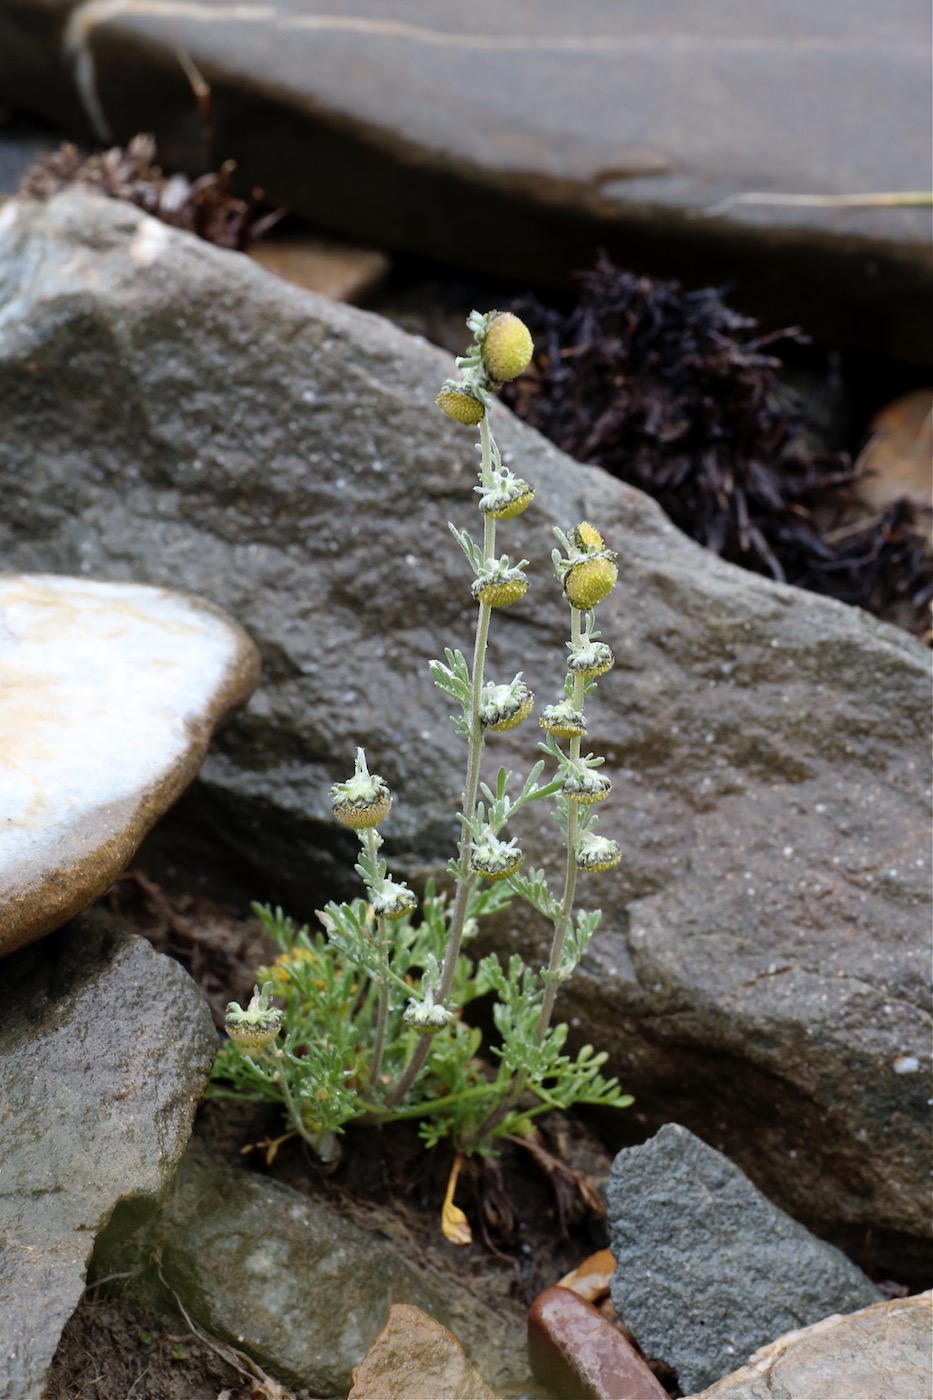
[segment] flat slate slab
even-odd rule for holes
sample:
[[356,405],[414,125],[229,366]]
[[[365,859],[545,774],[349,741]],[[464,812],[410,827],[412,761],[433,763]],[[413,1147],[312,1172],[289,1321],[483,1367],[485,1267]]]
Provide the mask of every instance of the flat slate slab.
[[187,1144],[193,1118],[218,1044],[207,1003],[179,964],[154,950],[146,940],[89,917],[77,921],[39,946],[25,948],[0,962],[0,1124],[0,1253],[0,1397],[4,1400],[38,1400],[63,1327],[83,1293],[88,1262],[97,1236],[119,1208],[123,1229],[131,1230],[154,1209],[170,1183]]
[[[825,337],[933,361],[928,215],[921,208],[876,210],[736,204],[713,217],[696,217],[741,194],[841,195],[929,188],[930,135],[916,114],[930,108],[928,13],[924,0],[785,1],[780,6],[736,1],[642,0],[472,4],[468,13],[454,0],[342,0],[310,9],[304,0],[232,5],[223,0],[82,3],[78,0],[23,0],[0,11],[0,97],[102,142],[125,141],[139,130],[155,132],[163,160],[197,172],[233,157],[242,185],[262,184],[270,198],[351,239],[526,279],[566,281],[571,269],[590,266],[600,245],[639,271],[737,283],[736,302],[785,323],[799,319]],[[207,140],[178,51],[186,51],[212,89],[211,138]]]
[[146,833],[196,775],[215,726],[249,697],[258,679],[258,654],[247,634],[211,604],[145,585],[41,575],[0,575],[0,782],[4,793],[0,841],[0,956],[46,934],[92,903],[124,868]]
[[[929,653],[906,635],[842,604],[728,566],[677,532],[650,500],[597,469],[579,467],[497,405],[491,423],[503,454],[537,491],[531,509],[501,530],[502,549],[531,561],[529,594],[493,622],[488,673],[496,681],[522,668],[542,704],[559,694],[567,619],[549,561],[553,527],[594,521],[619,555],[620,585],[600,608],[599,625],[618,658],[588,713],[593,751],[606,754],[613,785],[599,828],[620,841],[622,864],[580,888],[580,905],[604,909],[603,924],[557,1004],[573,1035],[609,1051],[611,1070],[637,1099],[617,1130],[640,1139],[673,1117],[736,1160],[770,1199],[860,1255],[870,1225],[877,1267],[900,1279],[929,1234]],[[362,745],[397,797],[385,829],[387,859],[403,878],[442,874],[457,842],[452,796],[463,788],[463,755],[427,666],[448,645],[469,649],[474,618],[467,574],[446,525],[476,529],[474,434],[442,417],[433,401],[452,358],[376,317],[286,285],[244,258],[165,227],[129,206],[70,190],[46,205],[13,202],[0,212],[0,397],[9,407],[0,459],[0,561],[8,567],[135,577],[209,597],[243,622],[264,651],[264,686],[217,740],[192,790],[160,826],[164,852],[222,879],[245,899],[266,899],[309,921],[326,900],[360,892],[326,794]],[[484,777],[502,765],[525,774],[536,756],[536,727],[496,735]],[[521,840],[529,864],[555,866],[555,823],[534,807],[522,811]],[[517,902],[498,932],[501,948],[539,956],[541,923]]]

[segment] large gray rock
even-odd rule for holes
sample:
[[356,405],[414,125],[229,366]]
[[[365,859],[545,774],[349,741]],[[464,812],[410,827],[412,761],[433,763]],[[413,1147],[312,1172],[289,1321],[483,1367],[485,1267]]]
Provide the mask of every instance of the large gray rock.
[[791,1400],[838,1400],[842,1397],[858,1396],[860,1400],[923,1400],[933,1392],[931,1293],[877,1303],[852,1315],[828,1317],[810,1326],[790,1333],[756,1352],[747,1365],[688,1400],[772,1400],[781,1396]]
[[161,589],[53,575],[0,575],[0,733],[4,734],[0,765],[5,820],[0,825],[0,956],[40,937],[92,903],[124,869],[145,835],[195,776],[215,726],[246,701],[258,682],[258,653],[249,638],[214,606]]
[[192,1119],[216,1050],[217,1038],[206,1003],[178,964],[154,951],[146,940],[80,919],[59,933],[0,962],[0,996],[4,1010],[0,1028],[0,1240],[0,1397],[4,1400],[38,1400],[62,1329],[83,1293],[87,1265],[98,1233],[109,1223],[114,1233],[133,1230],[155,1207],[171,1181],[188,1140]]
[[391,1304],[413,1304],[449,1325],[486,1376],[496,1385],[521,1390],[529,1381],[521,1319],[499,1315],[470,1294],[454,1272],[446,1281],[407,1266],[389,1242],[343,1218],[328,1203],[257,1175],[226,1166],[205,1167],[194,1152],[186,1160],[151,1237],[158,1253],[162,1281],[184,1305],[186,1312],[210,1334],[245,1351],[277,1379],[317,1396],[345,1397],[352,1383],[352,1373],[386,1324]]
[[[313,15],[304,0],[265,5],[112,3],[91,6],[79,0],[21,0],[0,10],[0,97],[104,143],[152,130],[165,160],[197,172],[233,157],[244,189],[260,183],[270,198],[354,239],[526,279],[567,279],[570,269],[589,266],[599,246],[643,271],[737,284],[737,302],[785,324],[799,319],[822,335],[933,362],[933,295],[928,260],[928,219],[923,209],[850,209],[739,204],[712,218],[694,217],[741,193],[816,195],[922,190],[929,185],[929,132],[915,114],[929,107],[928,16],[922,1],[786,0],[782,4],[637,0],[613,7],[602,0],[539,0],[534,6],[421,0],[390,7],[338,0]],[[178,53],[188,54],[212,88],[209,137]]]
[[839,1250],[821,1241],[763,1197],[737,1167],[684,1128],[670,1123],[647,1143],[621,1151],[615,1159],[606,1191],[611,1247],[617,1263],[610,1286],[615,1310],[647,1355],[672,1365],[684,1391],[711,1384],[776,1336],[813,1323],[832,1313],[853,1311],[880,1301],[877,1289]]
[[[928,1238],[927,785],[928,655],[907,637],[855,610],[727,566],[678,534],[647,498],[597,470],[578,467],[498,407],[492,422],[503,449],[538,490],[532,510],[501,530],[502,548],[533,560],[530,594],[494,622],[489,674],[502,679],[521,667],[542,702],[556,696],[563,670],[565,615],[550,575],[551,524],[597,521],[620,554],[621,584],[599,613],[618,660],[591,707],[592,744],[614,775],[602,829],[623,841],[623,864],[581,888],[581,902],[604,907],[604,923],[559,1009],[611,1056],[611,1068],[638,1097],[635,1112],[614,1119],[621,1137],[674,1118],[722,1146],[780,1206],[857,1247],[871,1226],[877,1261],[905,1276],[904,1237]],[[249,895],[281,901],[302,917],[356,883],[348,868],[355,843],[329,816],[328,785],[348,775],[358,742],[398,795],[385,835],[394,869],[415,876],[442,871],[457,839],[450,801],[462,786],[462,755],[426,666],[447,645],[470,646],[469,580],[445,524],[472,525],[473,434],[441,417],[432,402],[451,360],[374,317],[289,288],[243,259],[153,223],[134,209],[71,192],[46,206],[11,204],[0,218],[0,393],[7,408],[0,460],[0,561],[10,566],[181,585],[222,605],[260,642],[266,684],[217,741],[195,786],[164,829],[175,859],[196,844],[199,867],[223,861]],[[518,906],[496,932],[501,946],[540,952],[547,932]],[[533,809],[519,830],[529,860],[555,861],[553,822]],[[534,733],[501,734],[489,760],[526,770],[534,755]]]

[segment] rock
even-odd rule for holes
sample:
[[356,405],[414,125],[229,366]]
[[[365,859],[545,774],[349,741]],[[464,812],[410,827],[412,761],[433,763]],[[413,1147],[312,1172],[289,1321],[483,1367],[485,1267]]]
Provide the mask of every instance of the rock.
[[0,652],[5,677],[0,699],[4,820],[0,830],[0,956],[42,936],[88,906],[119,876],[146,833],[196,775],[214,727],[247,699],[258,680],[258,655],[248,636],[210,604],[141,585],[39,575],[0,577]]
[[580,1265],[561,1279],[557,1286],[568,1289],[589,1303],[595,1303],[609,1294],[610,1280],[615,1268],[615,1259],[610,1250],[603,1249],[590,1256]]
[[933,489],[930,477],[930,464],[933,453],[933,389],[920,389],[899,397],[874,416],[869,426],[871,437],[857,459],[855,470],[865,473],[857,488],[860,500],[874,512],[883,512],[896,500],[906,497],[913,503],[928,510],[933,509]]
[[269,271],[302,288],[343,301],[356,303],[362,300],[388,276],[391,264],[387,256],[379,251],[338,244],[315,238],[303,237],[259,242],[249,250],[249,256]]
[[[457,0],[409,0],[402,15],[365,14],[343,3],[310,15],[304,0],[281,0],[275,7],[175,5],[170,17],[127,0],[93,8],[79,0],[22,0],[0,12],[0,97],[104,143],[154,131],[164,163],[198,173],[232,157],[243,191],[260,184],[270,199],[349,239],[528,281],[567,281],[571,269],[589,267],[599,246],[639,271],[736,285],[735,303],[782,325],[800,320],[823,338],[933,362],[927,213],[920,208],[829,208],[804,204],[726,203],[748,193],[817,197],[926,189],[929,182],[928,134],[914,118],[928,93],[928,16],[917,0],[879,10],[872,0],[829,0],[823,6],[714,3],[675,12],[646,0],[615,7],[596,0],[513,7],[482,5],[467,22]],[[178,55],[188,54],[213,90],[208,133]]]
[[[928,653],[904,635],[856,610],[728,566],[679,535],[646,497],[602,473],[573,463],[499,407],[491,417],[501,448],[538,491],[531,510],[502,529],[502,549],[532,560],[529,595],[494,621],[488,674],[508,678],[521,668],[543,704],[558,694],[566,626],[549,565],[552,525],[596,520],[619,555],[621,584],[600,609],[600,624],[618,659],[591,706],[592,750],[607,754],[614,787],[600,829],[623,842],[622,865],[581,885],[580,904],[603,907],[603,925],[559,1003],[560,1015],[602,1049],[637,1105],[613,1121],[620,1141],[646,1135],[672,1116],[724,1148],[777,1204],[856,1251],[870,1225],[878,1268],[906,1281],[930,1260],[928,1204]],[[69,191],[45,206],[12,203],[0,215],[0,387],[6,411],[1,472],[0,565],[181,586],[228,609],[261,645],[264,688],[215,742],[199,780],[160,828],[160,851],[181,869],[211,870],[246,899],[265,898],[306,919],[329,898],[357,892],[352,838],[332,821],[327,789],[350,773],[358,742],[396,793],[384,854],[401,877],[442,873],[457,840],[450,802],[463,785],[462,753],[426,667],[448,644],[469,650],[473,620],[465,571],[447,535],[446,520],[472,528],[473,435],[436,412],[433,400],[451,359],[369,314],[284,286],[247,260],[156,224],[130,207]],[[547,932],[517,903],[488,939],[538,957]],[[554,863],[553,822],[526,808],[520,837],[529,862]],[[536,739],[522,728],[499,736],[490,765],[528,771]]]
[[839,1250],[821,1241],[763,1197],[737,1167],[685,1129],[670,1123],[646,1144],[624,1150],[615,1158],[606,1191],[610,1236],[617,1263],[611,1286],[614,1308],[646,1354],[673,1367],[684,1391],[710,1384],[774,1335],[823,1319],[828,1313],[867,1306],[878,1300],[878,1290]]
[[528,1318],[528,1346],[530,1363],[536,1379],[562,1400],[615,1400],[622,1395],[627,1400],[667,1400],[668,1393],[626,1338],[589,1303],[568,1289],[558,1286],[546,1290],[535,1300]]
[[179,1164],[218,1041],[208,1009],[192,981],[173,960],[155,952],[146,940],[80,920],[36,946],[24,949],[0,963],[0,994],[4,1010],[0,1028],[0,1120],[4,1124],[0,1142],[0,1236],[3,1240],[3,1266],[0,1277],[0,1395],[3,1400],[36,1400],[63,1327],[83,1293],[87,1264],[97,1235],[108,1222],[115,1233],[133,1229],[154,1209]]
[[933,1392],[933,1375],[931,1371],[931,1292],[921,1295],[879,1303],[848,1316],[830,1316],[807,1328],[792,1332],[756,1352],[749,1364],[688,1400],[771,1400],[778,1396],[793,1400],[837,1400],[841,1397],[858,1396],[860,1400],[920,1400]]
[[347,1400],[384,1400],[387,1395],[394,1400],[495,1400],[495,1396],[469,1361],[452,1333],[417,1308],[402,1303],[390,1307],[386,1324],[360,1364],[353,1371],[353,1384]]
[[162,1276],[195,1323],[211,1335],[244,1351],[279,1381],[317,1396],[346,1396],[352,1374],[383,1329],[392,1303],[403,1303],[454,1324],[467,1349],[495,1383],[520,1388],[526,1380],[519,1322],[498,1316],[459,1285],[417,1273],[401,1260],[389,1243],[344,1219],[326,1202],[236,1168],[203,1166],[193,1152],[184,1162],[173,1193],[161,1213],[154,1232]]

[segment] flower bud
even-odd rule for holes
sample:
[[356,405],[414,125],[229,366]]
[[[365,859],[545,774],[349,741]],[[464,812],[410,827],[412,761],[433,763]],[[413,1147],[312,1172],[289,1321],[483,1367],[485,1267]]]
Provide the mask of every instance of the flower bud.
[[513,380],[527,368],[531,361],[534,347],[531,335],[527,327],[518,317],[511,313],[502,313],[493,319],[483,340],[482,351],[484,365],[487,372],[494,381],[501,383]]
[[526,510],[534,498],[534,492],[528,483],[510,474],[506,476],[500,476],[493,487],[487,489],[482,487],[475,488],[480,494],[479,509],[487,516],[498,521],[505,521],[516,517]]
[[446,1027],[450,1019],[450,1013],[441,1006],[435,1005],[430,997],[426,997],[424,1001],[420,1003],[411,998],[403,1015],[404,1023],[421,1034],[432,1036],[437,1034]]
[[452,420],[465,425],[477,425],[482,419],[486,411],[485,406],[469,392],[462,388],[445,388],[437,395],[436,402],[441,411]]
[[585,720],[583,712],[574,708],[571,700],[565,700],[554,705],[546,706],[539,718],[539,723],[543,729],[557,737],[568,739],[586,736]]
[[398,883],[385,879],[381,888],[372,898],[372,908],[375,915],[390,920],[398,920],[417,909],[417,896],[404,882]]
[[484,573],[474,580],[472,587],[472,595],[475,601],[490,607],[499,607],[511,604],[523,597],[527,590],[528,585],[526,575],[518,568],[494,573]]
[[582,551],[603,550],[604,542],[602,535],[588,522],[584,521],[572,530],[570,536],[572,542]]
[[516,873],[523,863],[523,854],[514,839],[507,842],[500,841],[488,828],[483,836],[472,843],[470,861],[470,872],[490,881],[502,881]]
[[569,767],[563,783],[562,792],[568,801],[583,804],[589,804],[604,800],[611,790],[611,782],[597,770],[588,768],[581,763]]
[[566,574],[564,580],[564,593],[572,605],[580,611],[588,611],[607,596],[618,580],[618,570],[616,565],[608,555],[603,554],[575,565]]
[[362,749],[358,749],[355,775],[346,782],[334,784],[330,790],[331,805],[334,816],[344,825],[356,829],[375,827],[387,816],[391,808],[392,800],[387,784],[379,775],[369,775]]
[[254,993],[245,1012],[235,1001],[227,1004],[225,1020],[225,1029],[231,1041],[245,1054],[265,1048],[274,1041],[282,1025],[284,1012],[271,1006],[271,982],[266,982],[261,992],[258,987],[254,988]]
[[581,643],[571,647],[571,654],[566,665],[573,676],[588,680],[593,679],[609,671],[614,664],[615,657],[607,644],[585,638]]
[[601,872],[616,866],[621,861],[621,852],[617,843],[613,840],[589,833],[577,842],[574,849],[575,860],[579,869],[588,872]]
[[534,695],[518,676],[510,685],[484,685],[480,698],[479,718],[483,727],[497,733],[515,729],[530,713],[534,704]]

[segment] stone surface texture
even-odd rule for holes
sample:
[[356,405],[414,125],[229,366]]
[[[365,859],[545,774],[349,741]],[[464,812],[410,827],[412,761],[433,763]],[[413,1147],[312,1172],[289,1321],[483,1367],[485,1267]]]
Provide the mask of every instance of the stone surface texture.
[[546,1289],[533,1303],[528,1320],[528,1347],[530,1363],[536,1379],[561,1400],[643,1400],[666,1400],[667,1392],[628,1340],[591,1304],[562,1285]]
[[308,237],[270,240],[253,245],[248,255],[261,266],[285,280],[306,290],[352,303],[364,300],[388,275],[391,265],[388,256],[376,250],[354,247]]
[[756,1352],[747,1365],[688,1400],[839,1400],[843,1397],[856,1397],[860,1400],[924,1400],[933,1393],[933,1317],[931,1292],[879,1303],[848,1316],[830,1316],[809,1327],[792,1332]]
[[354,1368],[348,1400],[408,1400],[495,1400],[495,1396],[468,1360],[454,1334],[416,1307],[396,1303],[390,1309],[386,1324],[360,1364]]
[[343,1218],[326,1202],[234,1167],[205,1166],[194,1151],[187,1159],[153,1230],[164,1281],[176,1294],[195,1323],[214,1336],[246,1352],[277,1380],[318,1397],[346,1397],[353,1368],[359,1365],[385,1325],[392,1303],[405,1304],[450,1324],[469,1354],[492,1383],[520,1389],[528,1381],[520,1322],[498,1315],[459,1286],[409,1268],[391,1245]]
[[215,726],[246,701],[258,681],[258,654],[251,640],[213,605],[142,585],[43,575],[0,575],[0,787],[3,793],[3,821],[0,825],[0,956],[40,937],[89,905],[121,872],[147,832],[195,776]]
[[[845,195],[929,187],[929,132],[915,114],[929,107],[928,14],[922,1],[786,0],[779,6],[730,0],[632,0],[614,7],[601,0],[526,0],[506,6],[477,0],[467,16],[454,0],[339,0],[310,12],[304,0],[257,5],[181,0],[169,6],[132,0],[19,0],[0,9],[0,98],[103,143],[154,131],[163,161],[198,173],[232,157],[245,191],[259,183],[272,199],[353,240],[525,279],[567,279],[571,269],[590,266],[600,245],[638,270],[737,285],[737,303],[838,339],[933,360],[927,214],[917,208],[867,209],[739,203],[712,217],[696,217],[739,194]],[[187,53],[211,86],[211,134],[207,134],[177,52]]]
[[[594,520],[619,554],[620,583],[598,615],[618,662],[588,706],[592,751],[605,754],[614,785],[600,827],[624,846],[621,866],[580,885],[580,905],[603,907],[603,924],[558,1006],[575,1033],[604,1049],[636,1108],[615,1120],[621,1140],[643,1137],[671,1117],[714,1138],[779,1205],[857,1250],[871,1224],[878,1266],[903,1278],[906,1236],[928,1238],[928,654],[907,637],[855,610],[727,566],[676,532],[648,499],[598,470],[577,466],[499,407],[492,427],[507,458],[537,489],[532,509],[500,530],[501,550],[532,560],[528,596],[493,619],[488,675],[507,680],[520,668],[543,704],[559,695],[567,621],[549,565],[553,526]],[[259,642],[265,684],[215,742],[200,778],[160,830],[172,853],[306,919],[329,898],[359,892],[350,870],[355,842],[330,816],[328,786],[350,775],[358,743],[397,796],[384,832],[391,869],[415,879],[443,871],[457,841],[451,801],[463,784],[463,756],[427,667],[446,645],[472,648],[469,578],[445,522],[475,529],[473,436],[433,407],[451,359],[371,315],[282,285],[247,260],[154,223],[130,207],[69,191],[46,206],[13,203],[0,212],[0,389],[6,416],[0,456],[0,565],[183,587],[227,608]],[[517,903],[489,938],[537,957],[547,945],[547,930]],[[529,862],[556,867],[553,821],[533,807],[515,824]],[[535,756],[536,730],[498,735],[487,762],[525,772]]]
[[813,1323],[833,1312],[849,1311],[878,1302],[878,1290],[840,1251],[818,1239],[763,1197],[735,1165],[684,1128],[670,1123],[647,1143],[621,1151],[615,1159],[607,1187],[607,1208],[612,1249],[617,1261],[611,1287],[614,1309],[647,1355],[674,1367],[683,1390],[709,1385],[774,1336]]
[[79,920],[40,944],[23,949],[0,963],[0,995],[4,1009],[0,1027],[0,1240],[0,1397],[4,1400],[38,1400],[62,1329],[83,1293],[87,1265],[97,1235],[117,1213],[127,1231],[153,1210],[171,1181],[188,1140],[192,1119],[216,1051],[217,1038],[206,1003],[178,964],[153,950],[146,940]]

